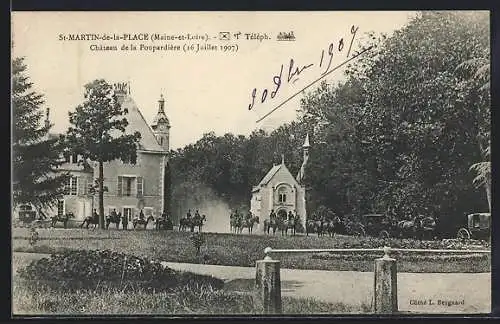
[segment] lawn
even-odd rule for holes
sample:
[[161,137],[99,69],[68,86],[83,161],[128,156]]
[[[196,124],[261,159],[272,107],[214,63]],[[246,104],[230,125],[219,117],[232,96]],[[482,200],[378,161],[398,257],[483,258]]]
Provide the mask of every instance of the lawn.
[[[328,237],[306,236],[285,237],[279,236],[221,234],[217,233],[203,233],[205,242],[201,249],[201,256],[196,256],[196,250],[190,239],[191,233],[172,231],[139,230],[135,231],[65,229],[39,229],[40,239],[34,248],[28,245],[28,229],[15,228],[13,232],[13,251],[52,253],[68,249],[108,249],[168,262],[203,263],[217,265],[226,265],[254,267],[255,261],[264,258],[263,250],[267,247],[287,249],[316,248],[369,248],[387,246],[398,248],[448,248],[449,244],[442,241],[421,241],[394,239],[379,239],[364,237],[337,236],[332,238]],[[398,272],[490,272],[490,255],[486,254],[457,255],[413,254],[397,254]],[[373,260],[381,255],[370,253],[344,255],[338,254],[291,254],[279,256],[281,268],[350,271],[373,271]]]

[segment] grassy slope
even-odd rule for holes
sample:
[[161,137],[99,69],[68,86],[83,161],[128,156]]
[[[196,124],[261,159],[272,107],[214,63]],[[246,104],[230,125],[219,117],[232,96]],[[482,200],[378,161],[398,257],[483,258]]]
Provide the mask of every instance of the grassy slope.
[[[109,231],[69,229],[67,230],[39,230],[41,239],[35,251],[50,253],[64,248],[79,249],[109,249],[165,261],[195,263],[200,262],[189,239],[190,233],[158,231]],[[203,260],[208,264],[243,266],[255,266],[255,260],[263,259],[263,249],[269,246],[275,248],[332,248],[396,246],[411,247],[422,247],[421,244],[432,244],[433,249],[440,243],[424,243],[391,239],[387,241],[343,236],[319,238],[315,236],[306,237],[302,236],[293,237],[219,234],[205,233],[206,243],[202,248]],[[490,272],[490,259],[488,255],[478,255],[467,257],[446,257],[403,255],[398,257],[398,272]],[[327,270],[340,270],[373,271],[373,259],[379,256],[373,254],[361,256],[294,254],[279,256],[283,268]],[[30,251],[27,241],[27,229],[15,229],[13,233],[13,251]]]

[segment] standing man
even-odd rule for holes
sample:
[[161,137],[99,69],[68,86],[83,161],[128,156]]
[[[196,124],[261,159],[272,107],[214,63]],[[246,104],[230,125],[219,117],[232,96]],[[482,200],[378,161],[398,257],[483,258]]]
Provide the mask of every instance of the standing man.
[[121,211],[119,214],[119,216],[121,216],[121,218],[122,222],[123,230],[127,230],[128,226],[128,219],[127,215],[124,214],[122,217],[121,215]]

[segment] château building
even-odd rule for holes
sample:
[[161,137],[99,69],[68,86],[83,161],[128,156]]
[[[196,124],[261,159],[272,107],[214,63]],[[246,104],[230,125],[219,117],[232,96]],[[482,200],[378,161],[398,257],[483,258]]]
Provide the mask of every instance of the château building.
[[[124,133],[132,134],[136,131],[140,132],[141,138],[137,148],[137,158],[135,163],[125,163],[119,160],[104,163],[104,186],[108,189],[104,194],[104,202],[105,216],[115,209],[129,218],[129,222],[143,210],[146,217],[150,215],[159,216],[168,205],[168,174],[170,123],[165,113],[165,100],[162,94],[158,102],[158,111],[151,125],[149,125],[136,104],[130,94],[130,87],[127,83],[115,84],[115,92],[122,107],[127,112],[125,116],[129,122]],[[61,171],[68,171],[71,175],[65,187],[65,195],[52,210],[45,211],[46,216],[73,212],[76,221],[81,221],[86,217],[91,215],[93,209],[98,209],[98,195],[92,193],[89,189],[95,182],[98,177],[98,164],[89,160],[90,169],[78,164],[79,156],[73,154],[67,158],[65,163],[59,167]]]

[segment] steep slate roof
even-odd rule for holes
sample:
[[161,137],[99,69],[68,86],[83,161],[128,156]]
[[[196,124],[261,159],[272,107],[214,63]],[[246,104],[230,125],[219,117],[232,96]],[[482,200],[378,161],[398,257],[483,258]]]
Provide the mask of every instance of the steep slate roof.
[[152,130],[137,106],[137,105],[130,96],[127,95],[123,98],[122,107],[123,108],[128,110],[128,113],[124,116],[128,121],[128,125],[125,131],[126,134],[132,134],[137,131],[141,133],[141,139],[139,145],[139,149],[143,150],[152,151],[163,151],[163,148],[159,144]]

